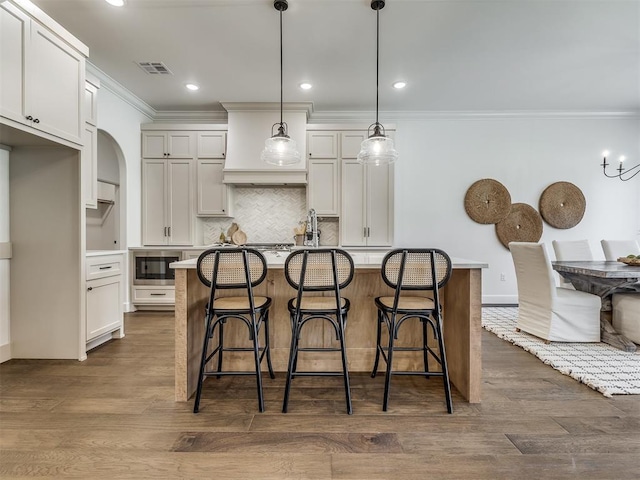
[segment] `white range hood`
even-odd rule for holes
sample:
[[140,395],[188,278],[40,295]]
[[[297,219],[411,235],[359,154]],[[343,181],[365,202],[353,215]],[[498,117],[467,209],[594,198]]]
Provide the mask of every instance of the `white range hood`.
[[272,166],[261,161],[260,156],[266,139],[272,136],[272,124],[280,122],[280,103],[273,103],[222,102],[222,106],[228,111],[227,149],[223,179],[223,183],[239,185],[305,185],[307,181],[306,142],[306,123],[312,109],[312,103],[289,103],[284,105],[284,121],[288,126],[288,134],[296,143],[301,156],[301,163],[289,166]]

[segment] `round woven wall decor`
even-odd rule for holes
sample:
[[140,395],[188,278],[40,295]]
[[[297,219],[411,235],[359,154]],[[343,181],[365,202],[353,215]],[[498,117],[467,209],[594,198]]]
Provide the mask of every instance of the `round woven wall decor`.
[[566,229],[574,227],[582,220],[586,207],[586,201],[584,196],[580,189],[572,183],[566,182],[556,182],[547,187],[541,195],[539,203],[539,210],[544,220],[550,225],[556,228],[562,229]]
[[511,205],[510,212],[504,220],[496,224],[496,233],[501,243],[507,248],[509,243],[513,241],[522,242],[538,242],[542,235],[543,225],[541,215],[531,206],[524,203],[516,203]]
[[478,223],[485,224],[492,224],[497,223],[504,219],[509,213],[511,206],[511,197],[506,187],[496,180],[490,179],[481,179],[472,184],[467,190],[464,201],[464,206],[466,211],[470,218]]

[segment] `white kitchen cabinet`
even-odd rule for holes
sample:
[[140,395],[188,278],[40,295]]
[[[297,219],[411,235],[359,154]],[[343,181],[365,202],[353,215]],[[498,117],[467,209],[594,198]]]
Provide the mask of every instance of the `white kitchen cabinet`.
[[142,186],[142,210],[143,227],[142,232],[144,245],[193,245],[193,210],[192,205],[194,177],[194,167],[193,160],[181,160],[143,159]]
[[81,168],[83,183],[82,190],[85,208],[97,209],[97,191],[98,187],[97,174],[97,127],[87,122],[86,121],[84,131],[83,145],[81,153]]
[[198,159],[224,159],[226,154],[226,132],[214,131],[205,131],[201,132],[197,132],[196,137],[197,144],[196,155]]
[[161,158],[184,159],[191,159],[195,157],[195,136],[194,132],[186,131],[142,131],[142,154],[143,158]]
[[53,32],[61,27],[57,25],[51,29],[32,19],[26,12],[9,2],[2,2],[0,6],[0,63],[2,67],[0,73],[0,116],[37,135],[41,132],[63,139],[82,146],[84,125],[85,53],[77,50]]
[[393,228],[393,166],[364,166],[353,160],[342,160],[342,198],[341,221],[341,246],[391,246],[393,240],[392,236]]
[[339,161],[336,159],[320,159],[310,158],[308,164],[307,206],[316,210],[317,215],[324,216],[340,216],[340,202]]
[[337,159],[339,155],[339,146],[338,142],[339,136],[339,132],[321,131],[311,131],[307,133],[308,154],[309,158],[317,159]]
[[88,257],[86,261],[86,334],[87,348],[92,348],[112,338],[120,338],[124,336],[123,325],[123,313],[124,287],[123,280],[124,254],[114,254]]
[[223,178],[224,160],[209,159],[197,159],[197,186],[196,190],[197,200],[197,215],[202,216],[212,216],[227,217],[231,216],[230,208],[231,204],[231,187],[223,183]]
[[168,307],[172,308],[175,303],[175,286],[132,286],[132,303],[137,306],[158,307]]
[[84,116],[85,118],[85,122],[95,126],[97,126],[97,116],[98,92],[99,86],[92,82],[88,80],[85,83],[85,89],[84,106],[85,112]]
[[341,132],[341,159],[356,159],[359,152],[361,148],[361,144],[367,137],[367,132],[363,131],[349,131],[345,132]]

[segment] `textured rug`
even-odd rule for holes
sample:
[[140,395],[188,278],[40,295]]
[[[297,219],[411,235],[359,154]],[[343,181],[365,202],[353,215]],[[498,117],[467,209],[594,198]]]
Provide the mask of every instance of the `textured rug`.
[[608,397],[613,395],[640,394],[640,351],[633,353],[624,352],[603,343],[556,343],[547,344],[542,340],[526,333],[515,331],[518,311],[518,307],[483,307],[482,326],[502,339],[517,345],[560,372],[573,378]]

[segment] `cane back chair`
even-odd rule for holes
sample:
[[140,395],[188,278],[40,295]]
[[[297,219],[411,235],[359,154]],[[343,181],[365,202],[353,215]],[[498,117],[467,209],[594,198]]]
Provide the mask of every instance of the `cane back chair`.
[[[382,296],[375,299],[378,314],[377,331],[377,346],[373,369],[371,376],[376,377],[380,356],[386,363],[386,368],[383,404],[383,411],[387,411],[389,401],[391,377],[395,375],[416,375],[428,378],[434,376],[443,377],[447,411],[452,414],[452,402],[442,326],[442,311],[439,299],[439,289],[445,285],[451,276],[452,266],[451,259],[444,251],[436,249],[397,249],[391,251],[384,257],[381,268],[381,274],[385,283],[394,290],[394,296]],[[410,318],[417,318],[422,324],[422,346],[396,346],[399,328]],[[422,351],[424,367],[422,371],[394,371],[392,367],[393,363],[393,353],[399,351]],[[432,329],[438,344],[438,353],[427,343],[428,324]],[[441,366],[441,371],[431,371],[429,364],[429,355]],[[382,331],[384,325],[388,333],[388,346],[382,346]]]
[[[201,282],[209,288],[209,295],[205,309],[205,332],[202,350],[197,389],[194,406],[194,413],[198,413],[203,384],[206,377],[214,376],[219,377],[229,375],[256,375],[259,412],[264,412],[261,368],[262,360],[266,356],[268,370],[271,378],[275,378],[271,361],[269,341],[269,311],[272,301],[269,297],[254,295],[253,288],[262,283],[266,276],[266,260],[260,251],[246,248],[239,249],[220,248],[207,250],[200,255],[197,262],[197,273]],[[240,322],[247,327],[251,343],[251,347],[224,347],[224,326],[231,320]],[[253,352],[255,369],[251,371],[223,371],[223,352]],[[245,295],[221,297],[217,297],[219,290],[226,289],[243,289]],[[264,330],[264,346],[260,346],[259,333]],[[217,355],[214,369],[214,359]]]
[[[292,336],[283,406],[283,413],[287,412],[292,381],[295,376],[343,376],[347,409],[348,414],[352,414],[352,407],[349,382],[345,337],[345,330],[350,301],[342,296],[341,291],[353,280],[354,266],[352,258],[346,251],[338,249],[314,249],[296,251],[289,255],[285,263],[285,277],[290,286],[297,290],[297,296],[289,300],[288,305],[291,322]],[[332,325],[340,348],[328,346],[314,347],[300,347],[300,339],[303,327],[311,320],[323,320]],[[342,371],[297,371],[299,352],[318,352],[341,351]],[[331,296],[309,296],[308,292],[332,292]]]

